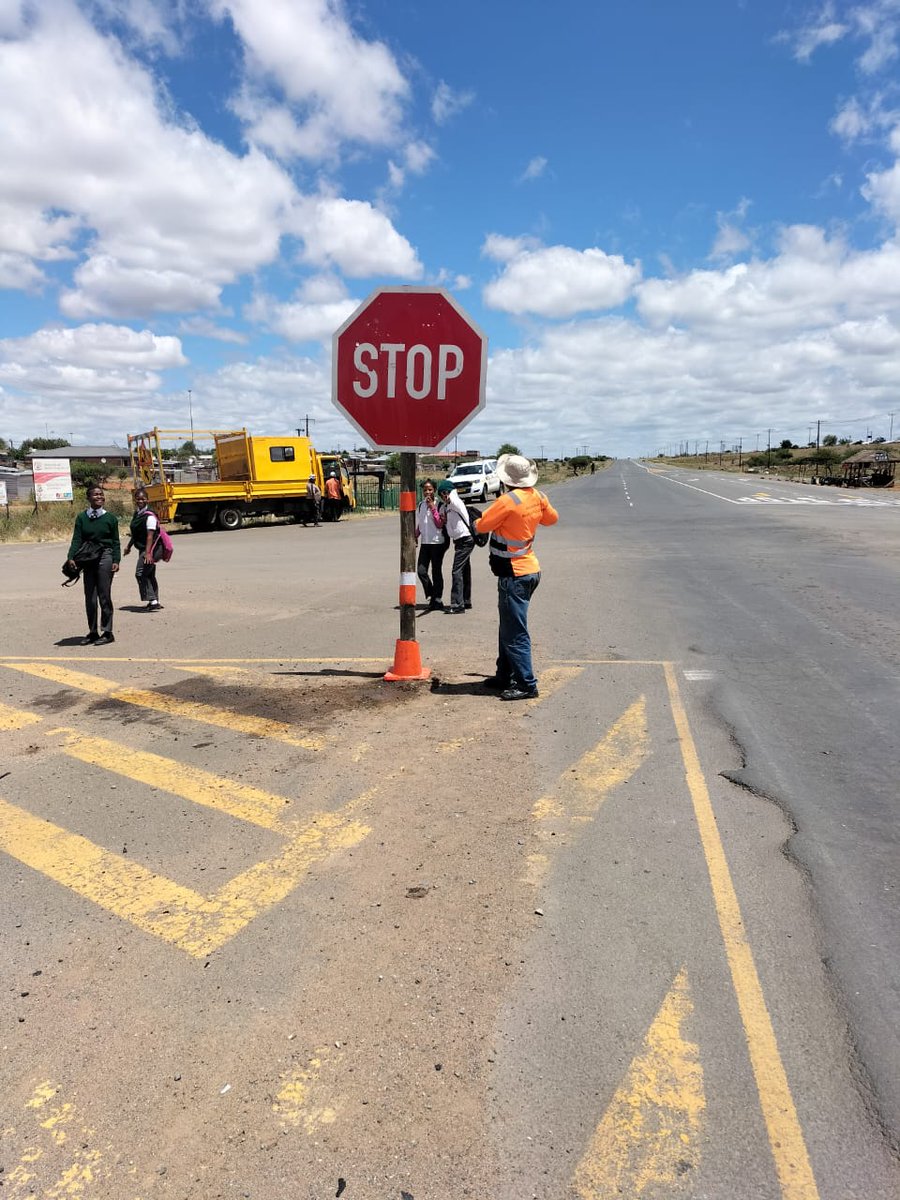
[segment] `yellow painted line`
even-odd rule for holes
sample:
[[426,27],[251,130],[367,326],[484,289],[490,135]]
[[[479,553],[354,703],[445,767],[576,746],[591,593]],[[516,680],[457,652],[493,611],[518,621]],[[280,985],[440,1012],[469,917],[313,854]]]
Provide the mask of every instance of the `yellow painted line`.
[[137,751],[106,739],[81,735],[74,730],[63,728],[50,731],[52,735],[63,734],[63,752],[68,756],[112,772],[129,779],[171,793],[191,802],[276,832],[289,833],[294,824],[284,818],[291,802],[286,798],[149,752]]
[[0,731],[13,731],[22,729],[41,721],[42,717],[25,711],[19,710],[7,705],[0,703]]
[[556,792],[543,796],[536,801],[532,811],[533,818],[538,821],[567,817],[572,821],[590,821],[612,791],[635,773],[649,753],[650,742],[647,722],[645,697],[641,696],[621,715],[596,746],[582,756],[575,765],[561,776]]
[[54,1105],[40,1122],[40,1129],[44,1130],[56,1147],[62,1147],[69,1143],[68,1162],[53,1183],[41,1187],[35,1166],[50,1165],[49,1158],[39,1146],[30,1146],[20,1156],[16,1167],[4,1177],[11,1188],[10,1199],[40,1194],[43,1200],[84,1200],[91,1195],[99,1195],[94,1185],[105,1185],[108,1175],[101,1152],[92,1146],[95,1131],[80,1124],[76,1133],[67,1129],[79,1115],[73,1103],[59,1099],[60,1088],[50,1080],[37,1085],[25,1108],[41,1111],[53,1100]]
[[546,668],[540,672],[540,700],[544,700],[558,691],[566,685],[577,679],[584,669],[580,665],[574,666],[555,665]]
[[[273,658],[183,658],[120,656],[109,656],[103,653],[102,662],[125,662],[163,664],[208,663],[264,664],[287,665],[298,664],[303,665],[332,664],[380,664],[391,658],[389,654],[373,657],[358,657],[354,658],[336,657],[296,658],[291,657]],[[81,655],[40,656],[28,655],[13,656],[0,654],[0,663],[29,662],[85,662],[98,652],[92,651],[91,656]]]
[[32,1109],[40,1109],[58,1094],[60,1089],[57,1085],[50,1081],[46,1081],[37,1085],[31,1097],[26,1103],[25,1107]]
[[186,701],[170,696],[151,691],[123,687],[115,682],[86,672],[79,672],[37,661],[11,662],[7,660],[3,665],[10,669],[93,694],[104,695],[115,701],[240,733],[276,740],[305,749],[318,750],[325,744],[325,739],[317,735],[299,735],[293,727],[284,723],[260,717],[235,713],[197,702]]
[[681,697],[674,663],[665,663],[665,673],[673,716],[679,740],[687,785],[691,796],[706,860],[718,919],[744,1029],[762,1111],[784,1200],[818,1200],[819,1195],[805,1143],[741,913],[698,754]]
[[343,1054],[336,1054],[327,1046],[316,1050],[305,1067],[295,1067],[284,1073],[281,1078],[273,1109],[281,1118],[283,1124],[297,1128],[302,1127],[307,1134],[313,1134],[320,1126],[334,1124],[341,1106],[337,1103],[328,1105],[316,1103],[313,1097],[325,1061],[339,1061]]
[[272,859],[256,864],[207,896],[179,884],[0,799],[0,848],[23,864],[37,870],[108,911],[196,957],[204,957],[225,944],[257,916],[281,901],[296,887],[311,865],[362,842],[371,829],[347,815],[361,800],[350,803],[343,811],[317,814],[304,824],[283,851]]
[[[649,1191],[654,1196],[671,1193],[699,1166],[705,1102],[703,1073],[697,1046],[686,1039],[683,1027],[694,1011],[686,971],[682,968],[646,1035],[640,1054],[636,1056],[600,1122],[573,1176],[572,1187],[581,1200],[612,1200],[615,1196],[637,1200]],[[688,1177],[687,1186],[693,1188],[693,1177]]]
[[522,881],[535,888],[541,885],[552,863],[551,845],[556,849],[565,843],[565,837],[556,834],[593,820],[602,804],[615,789],[634,775],[649,753],[650,746],[645,697],[641,696],[621,715],[596,746],[582,756],[575,765],[562,774],[553,792],[541,796],[533,805],[531,816],[536,825],[536,835],[543,847],[527,857]]

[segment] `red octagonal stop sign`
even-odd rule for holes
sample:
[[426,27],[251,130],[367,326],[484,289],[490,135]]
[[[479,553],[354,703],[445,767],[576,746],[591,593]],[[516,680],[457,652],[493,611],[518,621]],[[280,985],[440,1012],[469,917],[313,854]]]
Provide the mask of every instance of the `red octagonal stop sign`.
[[333,344],[333,402],[374,447],[385,450],[424,451],[439,448],[452,439],[484,405],[488,339],[442,288],[415,289],[402,287],[377,289],[335,333]]

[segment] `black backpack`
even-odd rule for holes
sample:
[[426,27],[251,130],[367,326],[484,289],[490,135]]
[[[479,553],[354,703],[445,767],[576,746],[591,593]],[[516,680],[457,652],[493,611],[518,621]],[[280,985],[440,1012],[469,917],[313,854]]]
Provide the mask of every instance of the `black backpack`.
[[474,539],[476,546],[482,547],[488,544],[489,538],[489,534],[475,532],[474,527],[476,521],[482,516],[482,512],[473,506],[465,505],[468,519],[464,521]]

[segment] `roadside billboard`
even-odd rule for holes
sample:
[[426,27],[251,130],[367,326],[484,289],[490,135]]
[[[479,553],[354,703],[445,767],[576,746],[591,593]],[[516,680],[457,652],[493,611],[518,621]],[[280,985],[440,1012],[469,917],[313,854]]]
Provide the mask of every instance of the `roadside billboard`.
[[33,459],[34,494],[36,502],[49,501],[73,501],[73,494],[70,459]]

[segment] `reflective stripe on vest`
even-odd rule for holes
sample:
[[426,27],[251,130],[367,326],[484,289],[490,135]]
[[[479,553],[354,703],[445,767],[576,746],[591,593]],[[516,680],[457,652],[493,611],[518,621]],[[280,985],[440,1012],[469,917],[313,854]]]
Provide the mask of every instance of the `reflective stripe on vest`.
[[[489,553],[498,557],[512,559],[522,557],[530,553],[534,543],[534,538],[523,541],[509,538],[503,538],[495,532],[491,532],[490,538]],[[521,505],[523,499],[514,491],[507,494],[514,504]]]

